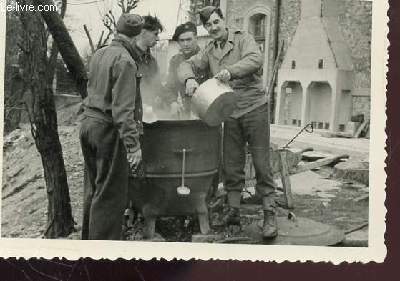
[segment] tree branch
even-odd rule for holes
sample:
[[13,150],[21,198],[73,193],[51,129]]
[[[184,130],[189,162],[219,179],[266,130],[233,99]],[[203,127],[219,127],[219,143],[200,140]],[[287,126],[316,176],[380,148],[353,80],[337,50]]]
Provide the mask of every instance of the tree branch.
[[93,43],[93,42],[88,29],[85,23],[83,26],[83,27],[88,38],[90,47],[93,55],[94,51],[95,53],[95,49]]
[[[41,14],[46,23],[49,30],[53,37],[53,38],[56,43],[61,55],[63,59],[66,64],[69,71],[72,75],[77,84],[78,91],[84,99],[87,95],[87,74],[82,60],[68,32],[66,27],[58,13],[54,11],[43,11]],[[52,0],[33,0],[34,5],[52,5]]]

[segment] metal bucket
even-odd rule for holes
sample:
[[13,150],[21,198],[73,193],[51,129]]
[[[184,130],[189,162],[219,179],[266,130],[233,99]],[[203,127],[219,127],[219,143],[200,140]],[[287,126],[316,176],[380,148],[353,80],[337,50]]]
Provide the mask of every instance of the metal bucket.
[[237,95],[229,85],[225,84],[214,78],[210,78],[199,86],[199,87],[195,92],[191,100],[193,112],[199,116],[204,122],[210,126],[215,126],[219,125],[223,122],[232,114],[236,107]]

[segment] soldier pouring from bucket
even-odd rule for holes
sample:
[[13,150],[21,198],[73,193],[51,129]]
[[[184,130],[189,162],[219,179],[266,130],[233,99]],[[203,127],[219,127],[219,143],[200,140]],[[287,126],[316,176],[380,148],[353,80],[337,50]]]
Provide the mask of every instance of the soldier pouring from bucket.
[[256,193],[263,198],[264,219],[263,228],[263,237],[267,239],[275,237],[278,233],[274,198],[275,186],[269,164],[269,155],[270,135],[268,107],[266,95],[262,88],[262,82],[258,72],[262,66],[263,59],[259,48],[252,36],[240,30],[231,30],[226,27],[223,15],[219,8],[212,6],[207,6],[200,11],[200,19],[203,25],[213,39],[199,54],[181,63],[178,69],[178,76],[181,82],[185,83],[187,95],[191,96],[199,86],[194,74],[196,70],[204,70],[209,69],[212,75],[221,82],[229,84],[238,96],[235,112],[224,122],[223,158],[224,186],[228,193],[228,202],[229,208],[223,218],[224,225],[240,225],[240,208],[241,192],[245,185],[245,150],[247,142],[251,154],[256,173]]

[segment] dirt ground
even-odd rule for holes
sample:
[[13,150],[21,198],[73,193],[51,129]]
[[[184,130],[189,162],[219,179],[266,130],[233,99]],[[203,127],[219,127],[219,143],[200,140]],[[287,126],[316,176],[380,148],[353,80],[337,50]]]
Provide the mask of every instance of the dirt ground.
[[[21,128],[4,137],[3,174],[1,225],[1,237],[41,238],[46,227],[47,198],[40,157],[35,146],[28,125]],[[360,200],[368,191],[368,187],[357,184],[350,184],[338,181],[338,188],[319,194],[317,189],[308,194],[294,194],[294,203],[295,207],[293,211],[297,217],[303,217],[334,226],[346,231],[368,221],[368,200]],[[83,161],[80,149],[78,134],[79,128],[78,123],[75,118],[71,118],[78,109],[78,106],[74,106],[59,113],[59,131],[68,178],[73,215],[76,223],[76,231],[68,238],[79,239],[82,218],[83,178]],[[159,220],[157,224],[157,231],[162,234],[166,241],[190,241],[190,236],[198,231],[196,223],[189,220],[165,218]],[[325,167],[314,172],[323,178],[332,178],[332,168]],[[261,219],[261,209],[254,208],[249,210],[254,210],[254,214],[244,211],[246,217],[256,220]],[[280,200],[284,199],[280,191]],[[182,231],[176,232],[176,228],[180,228]]]

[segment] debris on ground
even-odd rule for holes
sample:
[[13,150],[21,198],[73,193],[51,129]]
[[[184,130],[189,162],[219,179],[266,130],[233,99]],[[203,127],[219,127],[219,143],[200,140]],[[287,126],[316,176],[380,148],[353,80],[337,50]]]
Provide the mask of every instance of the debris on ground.
[[365,184],[365,185],[369,185],[369,163],[366,161],[356,161],[348,160],[350,161],[343,162],[336,165],[335,164],[334,171],[334,177],[339,179],[346,180],[350,180]]

